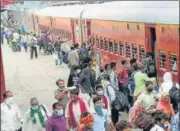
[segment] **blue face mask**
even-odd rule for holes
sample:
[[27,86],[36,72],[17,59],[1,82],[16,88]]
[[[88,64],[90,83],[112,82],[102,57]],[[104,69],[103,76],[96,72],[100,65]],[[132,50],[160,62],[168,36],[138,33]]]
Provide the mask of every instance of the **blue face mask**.
[[96,112],[101,116],[105,115],[103,113],[103,105],[101,103],[100,105],[96,105],[95,108]]
[[168,129],[168,124],[163,124],[160,126],[164,129]]
[[38,105],[36,106],[31,107],[32,110],[36,110],[40,107]]
[[54,113],[58,116],[63,116],[64,114],[64,110],[62,109],[60,110],[56,110],[56,113]]

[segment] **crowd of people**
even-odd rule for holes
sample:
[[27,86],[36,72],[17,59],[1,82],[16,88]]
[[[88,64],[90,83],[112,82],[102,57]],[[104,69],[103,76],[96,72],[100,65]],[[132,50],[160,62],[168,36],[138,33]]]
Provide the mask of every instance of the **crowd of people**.
[[[43,48],[45,52],[56,55],[55,64],[58,65],[58,59],[60,60],[60,64],[65,63],[69,66],[70,72],[67,84],[67,86],[64,79],[58,79],[55,83],[58,89],[54,91],[54,96],[57,102],[52,104],[52,108],[53,112],[51,114],[46,105],[39,103],[37,97],[32,97],[30,100],[30,107],[24,115],[24,117],[22,117],[18,107],[13,100],[13,93],[10,91],[6,91],[3,96],[4,101],[1,105],[1,127],[2,131],[62,131],[129,131],[135,128],[139,128],[145,131],[179,131],[179,106],[180,108],[179,99],[179,84],[173,81],[171,72],[166,72],[163,77],[163,81],[161,85],[157,84],[155,63],[153,56],[150,52],[146,53],[145,58],[140,65],[134,57],[129,61],[121,59],[122,69],[119,73],[116,73],[117,62],[112,62],[105,64],[103,68],[97,61],[95,53],[93,51],[93,45],[84,43],[79,48],[79,44],[73,44],[70,49],[72,49],[66,54],[62,54],[60,38],[54,43],[54,49],[53,53],[48,45],[47,37],[50,32],[42,31],[39,39],[33,34],[34,38],[30,41],[31,49],[37,53],[36,43],[39,43],[40,50]],[[119,120],[123,111],[129,114],[129,120]]]

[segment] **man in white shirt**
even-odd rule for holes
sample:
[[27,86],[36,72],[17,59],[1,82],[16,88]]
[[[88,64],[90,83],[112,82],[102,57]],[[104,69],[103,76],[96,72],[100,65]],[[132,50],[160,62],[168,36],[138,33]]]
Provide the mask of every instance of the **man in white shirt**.
[[40,105],[36,97],[32,97],[34,98],[31,98],[30,102],[31,106],[25,114],[24,116],[24,120],[23,127],[22,131],[45,131],[45,125],[47,121],[49,116],[51,116],[51,115],[48,109],[45,105]]
[[34,34],[31,40],[30,49],[31,50],[30,53],[30,59],[34,59],[33,58],[35,52],[35,57],[37,58],[38,57],[37,48],[38,41],[37,40],[36,34]]
[[6,91],[3,95],[4,101],[5,102],[1,103],[1,131],[16,131],[20,130],[21,126],[21,125],[23,122],[23,120],[20,112],[18,106],[14,103],[14,99],[13,95],[11,91]]

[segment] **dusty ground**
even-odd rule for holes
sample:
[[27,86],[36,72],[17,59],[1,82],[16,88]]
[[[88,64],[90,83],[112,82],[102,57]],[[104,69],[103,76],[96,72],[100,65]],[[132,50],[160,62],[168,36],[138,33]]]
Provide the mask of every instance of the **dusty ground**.
[[[30,60],[30,53],[23,50],[21,51],[23,52],[12,52],[11,48],[9,48],[7,44],[6,44],[2,46],[3,55],[4,67],[5,71],[6,87],[7,89],[12,91],[14,94],[16,102],[19,106],[21,110],[22,114],[29,108],[29,102],[30,98],[35,96],[39,99],[40,103],[46,104],[48,108],[52,111],[51,107],[52,103],[56,101],[54,98],[54,91],[57,87],[56,88],[55,82],[58,78],[65,79],[63,80],[67,81],[69,70],[66,65],[63,67],[58,67],[58,68],[54,66],[54,62],[52,58],[52,56],[39,55],[37,59]],[[123,113],[121,117],[120,115],[120,119],[128,119],[128,115]]]

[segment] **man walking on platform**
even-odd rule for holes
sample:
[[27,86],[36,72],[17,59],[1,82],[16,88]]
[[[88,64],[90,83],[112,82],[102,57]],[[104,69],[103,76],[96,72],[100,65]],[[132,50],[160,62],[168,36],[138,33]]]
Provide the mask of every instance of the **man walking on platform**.
[[37,50],[37,39],[35,34],[34,34],[31,40],[30,49],[31,49],[30,54],[30,59],[33,59],[34,52],[35,54],[36,59],[38,57]]

